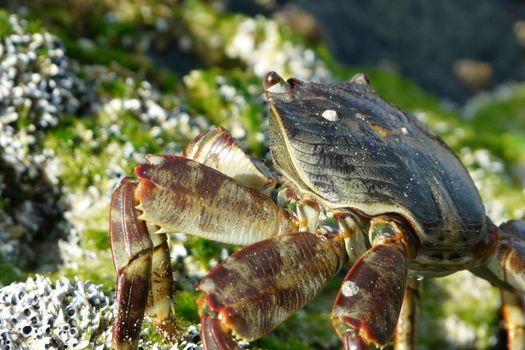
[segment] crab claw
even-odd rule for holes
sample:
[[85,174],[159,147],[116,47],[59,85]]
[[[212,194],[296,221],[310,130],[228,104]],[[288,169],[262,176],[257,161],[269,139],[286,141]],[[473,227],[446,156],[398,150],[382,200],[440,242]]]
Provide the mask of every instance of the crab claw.
[[196,288],[206,293],[198,301],[202,327],[201,334],[206,349],[238,349],[229,336],[229,330],[239,338],[249,341],[257,339],[266,334],[313,298],[322,288],[339,270],[345,260],[344,245],[342,237],[332,239],[305,232],[281,235],[255,243],[235,253],[209,273]]
[[135,209],[136,202],[134,196],[136,185],[131,178],[124,178],[113,194],[112,198],[110,216],[110,238],[115,269],[117,274],[117,288],[116,292],[117,302],[117,314],[113,323],[113,341],[115,349],[136,349],[146,305],[150,283],[150,277],[152,261],[151,254],[152,244],[145,225],[137,217],[137,213]]
[[[220,319],[216,315],[212,315],[204,313],[201,317],[201,336],[204,347],[204,349],[209,350],[236,350],[240,348],[238,346],[227,333],[227,329],[224,329],[221,324]],[[202,302],[200,298],[198,303]]]

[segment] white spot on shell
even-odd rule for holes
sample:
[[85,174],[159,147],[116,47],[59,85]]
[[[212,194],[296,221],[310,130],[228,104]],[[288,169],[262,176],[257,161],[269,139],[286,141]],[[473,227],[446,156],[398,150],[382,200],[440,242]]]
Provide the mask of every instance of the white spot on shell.
[[404,126],[403,128],[402,126],[401,131],[403,134],[407,134],[407,130]]
[[215,289],[215,285],[214,281],[208,278],[202,281],[200,285],[200,289],[204,292],[210,292]]
[[165,159],[162,157],[154,155],[147,155],[146,158],[149,163],[153,165],[159,165],[163,163]]
[[354,282],[350,281],[345,281],[342,285],[341,292],[342,290],[342,294],[346,297],[351,297],[355,295],[359,292],[359,287]]
[[326,119],[327,120],[332,121],[336,121],[339,119],[336,111],[334,110],[329,109],[327,110],[326,110],[322,113],[322,117]]

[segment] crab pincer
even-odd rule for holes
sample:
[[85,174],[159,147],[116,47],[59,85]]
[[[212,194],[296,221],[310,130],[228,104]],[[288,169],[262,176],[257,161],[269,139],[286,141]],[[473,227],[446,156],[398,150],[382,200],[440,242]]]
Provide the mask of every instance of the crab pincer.
[[304,232],[298,232],[278,236],[258,242],[235,253],[209,273],[199,284],[198,289],[205,293],[198,301],[202,328],[201,333],[204,343],[210,349],[236,349],[228,334],[229,329],[238,338],[249,341],[262,337],[300,308],[310,301],[339,270],[345,261],[344,243],[340,237],[330,239],[326,237]]
[[134,197],[136,185],[131,178],[124,177],[114,192],[112,198],[112,205],[110,213],[110,229],[113,258],[117,276],[117,285],[116,294],[117,300],[126,301],[117,308],[117,314],[114,319],[113,325],[114,345],[115,349],[134,349],[137,345],[147,300],[149,285],[149,277],[151,273],[151,256],[152,244],[147,231],[145,223],[140,221],[135,206],[137,202]]

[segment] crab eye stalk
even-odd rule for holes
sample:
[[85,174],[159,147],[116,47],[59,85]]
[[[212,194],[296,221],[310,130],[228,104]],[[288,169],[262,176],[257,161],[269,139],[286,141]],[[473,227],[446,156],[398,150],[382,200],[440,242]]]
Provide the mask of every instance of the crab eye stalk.
[[281,76],[274,71],[270,71],[264,76],[263,81],[263,86],[265,90],[269,89],[273,86],[284,81]]
[[297,86],[302,82],[300,80],[293,78],[291,78],[287,80],[287,83],[291,91],[292,90]]

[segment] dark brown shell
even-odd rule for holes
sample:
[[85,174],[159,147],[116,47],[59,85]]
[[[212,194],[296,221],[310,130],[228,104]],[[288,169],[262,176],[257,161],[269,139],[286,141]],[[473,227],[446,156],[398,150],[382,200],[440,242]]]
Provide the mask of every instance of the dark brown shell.
[[486,231],[486,221],[484,208],[478,192],[465,168],[448,147],[413,116],[393,106],[382,99],[361,79],[330,85],[301,82],[289,79],[290,93],[267,93],[272,111],[270,118],[270,146],[276,167],[288,178],[303,191],[315,194],[331,207],[348,207],[357,209],[371,216],[387,213],[396,213],[405,217],[416,230],[423,245],[454,248],[468,247],[484,238]]

